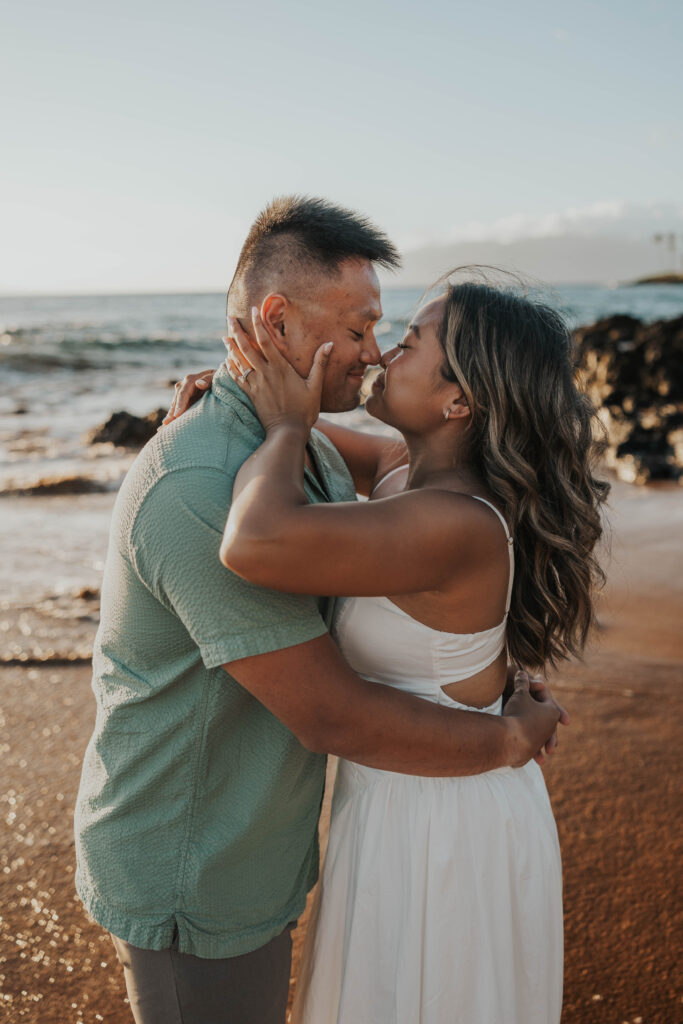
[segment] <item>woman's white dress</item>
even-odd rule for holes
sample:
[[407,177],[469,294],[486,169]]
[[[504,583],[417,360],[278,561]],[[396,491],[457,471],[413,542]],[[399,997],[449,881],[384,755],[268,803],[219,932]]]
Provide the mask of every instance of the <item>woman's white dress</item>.
[[[558,1024],[562,1005],[563,941],[561,863],[557,832],[541,769],[534,761],[519,769],[503,768],[468,777],[428,778],[376,770],[340,759],[334,793],[328,850],[304,949],[292,1019],[295,1024]],[[426,627],[384,597],[340,599],[333,632],[348,663],[363,677],[445,705],[477,712],[448,698],[441,686],[469,677],[493,662],[503,649],[507,616],[498,627],[474,634],[449,634]],[[509,541],[510,563],[509,604],[514,566],[512,542],[501,514],[491,506],[503,523]],[[500,715],[501,700],[481,711]]]

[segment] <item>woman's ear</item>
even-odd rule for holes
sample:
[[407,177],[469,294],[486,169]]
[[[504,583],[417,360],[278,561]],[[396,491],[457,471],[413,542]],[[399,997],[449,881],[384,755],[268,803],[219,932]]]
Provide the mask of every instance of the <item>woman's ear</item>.
[[289,308],[288,300],[280,293],[271,293],[266,296],[261,305],[260,312],[263,323],[276,347],[282,352],[286,347],[286,321]]
[[456,419],[463,419],[470,416],[470,409],[465,398],[464,392],[460,389],[457,394],[452,396],[450,400],[444,404],[443,411],[444,418],[447,420]]

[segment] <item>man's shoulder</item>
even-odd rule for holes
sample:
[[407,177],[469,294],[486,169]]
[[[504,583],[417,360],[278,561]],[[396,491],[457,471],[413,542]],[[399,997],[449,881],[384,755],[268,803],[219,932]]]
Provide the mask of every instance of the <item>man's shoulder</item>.
[[177,494],[194,495],[199,502],[204,495],[208,501],[218,496],[229,503],[234,477],[242,462],[246,459],[258,442],[252,442],[242,423],[231,409],[212,407],[210,400],[203,399],[201,403],[176,421],[161,429],[142,449],[129,471],[118,495],[116,515],[122,533],[129,535],[144,508],[161,500],[167,501]]
[[142,452],[158,476],[178,471],[197,469],[211,469],[226,470],[245,446],[246,440],[243,427],[234,410],[208,395],[188,412],[159,431]]

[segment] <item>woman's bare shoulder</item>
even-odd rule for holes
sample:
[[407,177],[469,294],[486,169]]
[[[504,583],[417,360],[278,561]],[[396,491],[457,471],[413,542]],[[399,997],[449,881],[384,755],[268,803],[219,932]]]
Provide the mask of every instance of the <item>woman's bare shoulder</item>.
[[[448,486],[440,486],[403,490],[385,497],[379,496],[365,506],[369,510],[368,506],[386,506],[386,512],[384,516],[389,532],[402,532],[404,536],[406,524],[411,523],[422,533],[430,533],[436,541],[440,543],[445,553],[456,549],[462,558],[464,541],[472,545],[472,552],[484,551],[489,552],[507,546],[507,532],[502,523],[493,502]],[[399,464],[396,469],[404,468]]]

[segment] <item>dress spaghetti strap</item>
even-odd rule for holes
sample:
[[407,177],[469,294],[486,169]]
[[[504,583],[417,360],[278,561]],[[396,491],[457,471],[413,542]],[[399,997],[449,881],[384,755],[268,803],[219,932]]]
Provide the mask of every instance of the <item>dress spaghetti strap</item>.
[[487,505],[494,512],[501,522],[505,531],[506,537],[508,543],[509,563],[509,577],[505,611],[507,615],[509,613],[514,575],[514,542],[506,521],[501,512],[488,500],[472,494],[473,498]]
[[399,471],[408,468],[408,462],[396,467],[385,474],[375,483],[372,489],[373,492],[390,477]]

